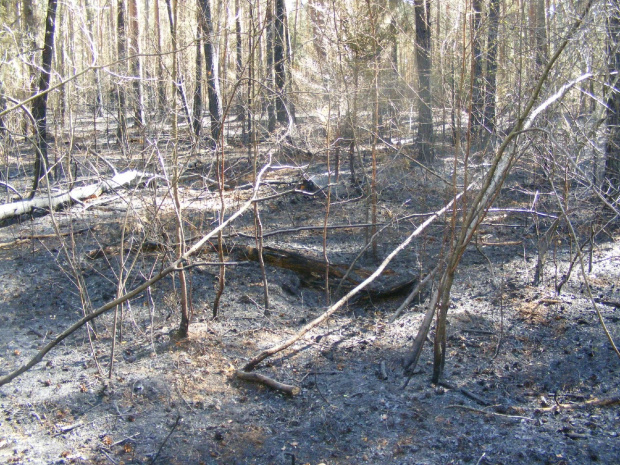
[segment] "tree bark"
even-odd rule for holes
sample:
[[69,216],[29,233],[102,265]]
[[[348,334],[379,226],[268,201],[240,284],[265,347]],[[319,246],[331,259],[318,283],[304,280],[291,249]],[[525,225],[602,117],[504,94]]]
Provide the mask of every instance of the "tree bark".
[[201,49],[202,45],[200,36],[202,28],[199,21],[197,30],[198,39],[196,43],[195,70],[195,84],[192,115],[193,119],[193,128],[194,134],[198,137],[200,134],[202,127],[202,114],[203,110],[202,89],[202,54]]
[[213,35],[213,27],[211,11],[209,0],[198,0],[200,10],[202,14],[202,25],[204,37],[204,50],[207,78],[207,87],[209,103],[209,110],[211,121],[211,143],[214,148],[220,139],[222,120],[222,109],[218,69],[218,58]]
[[534,25],[535,29],[534,33],[535,37],[536,51],[535,59],[537,70],[537,74],[541,72],[545,65],[548,59],[547,32],[546,28],[547,26],[546,15],[545,0],[532,0],[535,2],[534,7]]
[[41,72],[38,89],[39,95],[33,100],[32,107],[32,115],[36,123],[35,132],[36,152],[34,167],[34,179],[31,199],[35,194],[35,192],[39,185],[40,179],[44,177],[48,168],[47,116],[47,99],[48,95],[47,91],[49,87],[51,76],[51,67],[54,49],[54,40],[57,4],[57,0],[48,0],[45,35],[42,56]]
[[[192,125],[192,119],[186,95],[183,87],[181,83],[182,81],[182,76],[179,69],[178,62],[176,62],[173,73],[172,74],[176,77],[173,80],[174,88],[181,100],[182,105],[188,125]],[[172,46],[175,53],[177,50],[177,46],[176,17],[171,0],[166,0],[166,4],[169,20]],[[176,0],[174,6],[175,10],[177,6]]]
[[[95,116],[103,116],[103,99],[101,82],[99,69],[94,70],[95,90],[96,93],[95,100],[94,112]],[[93,8],[91,4],[91,0],[85,0],[85,6],[87,22],[88,33],[90,37],[91,47],[96,48],[97,44],[94,31],[94,26],[95,22],[94,17]],[[97,51],[93,50],[93,56]]]
[[430,0],[415,0],[416,50],[416,59],[418,70],[419,86],[418,115],[419,122],[418,127],[418,142],[421,159],[427,162],[434,161],[434,156],[433,141],[434,137],[433,130],[431,83],[431,25],[430,20],[431,4]]
[[489,0],[488,27],[486,62],[486,78],[485,91],[484,114],[483,125],[486,131],[490,134],[496,133],[496,89],[498,36],[499,14],[500,0]]
[[608,131],[608,137],[606,147],[606,159],[603,190],[610,201],[616,201],[617,197],[620,192],[620,93],[617,89],[618,85],[618,73],[620,69],[620,0],[612,0],[607,22],[607,55],[609,72],[608,77],[608,84],[609,94],[607,100],[606,120]]
[[272,134],[275,131],[277,120],[274,102],[274,32],[273,9],[273,4],[271,0],[267,2],[266,21],[266,68],[267,75],[266,79],[268,89],[267,94],[268,133]]
[[482,0],[473,0],[472,3],[472,67],[472,113],[473,111],[472,128],[474,139],[477,141],[482,134],[483,129],[484,97],[483,52],[483,45],[481,24],[482,10]]
[[161,111],[166,107],[166,94],[164,82],[164,70],[161,41],[161,29],[159,9],[159,0],[154,0],[154,17],[155,39],[155,45],[157,56],[157,96],[158,110]]
[[132,79],[134,106],[134,115],[138,124],[143,125],[145,121],[144,118],[144,103],[142,85],[142,71],[141,60],[139,56],[140,52],[139,39],[140,34],[139,25],[137,0],[128,0],[129,26],[129,54],[133,56],[129,63]]
[[[119,76],[125,74],[126,68],[126,64],[125,60],[127,55],[125,9],[124,0],[118,0],[117,5],[117,48],[119,64],[118,66],[119,72]],[[117,83],[118,114],[118,122],[117,137],[120,144],[124,147],[127,141],[126,103],[126,93],[123,83]]]
[[276,110],[277,122],[288,125],[290,122],[286,89],[286,75],[285,66],[284,43],[284,27],[285,5],[284,0],[275,0],[275,23],[274,46],[274,69],[276,90],[277,94],[276,103]]

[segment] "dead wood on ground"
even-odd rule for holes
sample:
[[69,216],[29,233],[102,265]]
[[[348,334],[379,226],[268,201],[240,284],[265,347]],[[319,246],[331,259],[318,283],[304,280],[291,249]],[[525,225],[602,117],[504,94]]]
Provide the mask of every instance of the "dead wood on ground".
[[276,390],[292,396],[298,395],[301,391],[299,387],[297,386],[285,384],[277,381],[264,375],[256,373],[250,373],[239,370],[237,370],[235,374],[236,377],[243,380],[257,383],[262,384]]
[[110,179],[84,186],[76,187],[65,193],[52,195],[44,195],[30,199],[0,205],[0,222],[18,217],[22,215],[32,213],[38,210],[45,211],[55,210],[74,203],[83,201],[101,196],[105,192],[126,186],[137,180],[141,180],[145,178],[150,181],[155,175],[132,170],[116,174]]

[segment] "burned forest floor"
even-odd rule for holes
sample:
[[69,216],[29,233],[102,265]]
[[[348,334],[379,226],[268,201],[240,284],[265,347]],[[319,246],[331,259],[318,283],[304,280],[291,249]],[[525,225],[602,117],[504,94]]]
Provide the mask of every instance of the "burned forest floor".
[[[395,312],[418,279],[430,271],[442,256],[452,213],[439,219],[389,264],[385,273],[326,322],[308,333],[290,348],[267,359],[255,371],[301,389],[295,397],[235,378],[235,371],[260,352],[292,336],[365,277],[432,212],[442,208],[454,193],[441,179],[450,179],[453,159],[447,147],[428,172],[417,166],[405,152],[380,148],[377,177],[377,245],[360,254],[370,235],[371,209],[366,188],[350,184],[351,171],[343,151],[338,180],[332,164],[330,211],[326,221],[326,161],[323,154],[276,151],[259,193],[258,208],[266,247],[323,262],[324,222],[328,223],[325,252],[333,269],[342,272],[355,262],[350,280],[330,275],[327,294],[324,276],[315,270],[296,270],[265,263],[270,306],[266,310],[261,266],[248,257],[248,248],[256,247],[254,208],[250,208],[224,231],[226,275],[217,319],[212,319],[213,303],[220,281],[216,237],[196,256],[187,272],[193,314],[189,339],[177,339],[180,300],[178,276],[169,275],[147,290],[64,340],[33,368],[0,389],[0,461],[5,463],[182,464],[553,464],[620,463],[620,361],[606,338],[589,296],[565,221],[553,226],[559,210],[551,185],[524,162],[516,167],[458,268],[448,319],[448,352],[442,385],[431,385],[433,330],[410,381],[402,368],[428,305],[431,287],[425,288],[395,320]],[[20,217],[0,227],[0,375],[4,376],[30,360],[43,346],[88,312],[147,281],[175,258],[175,214],[158,155],[170,147],[151,147],[129,156],[101,147],[94,158],[78,141],[74,146],[78,184],[93,182],[87,173],[113,174],[103,157],[120,171],[135,168],[161,177],[76,202],[54,213]],[[242,147],[228,152],[226,163],[227,188],[221,197],[213,183],[217,176],[214,154],[194,151],[189,144],[181,150],[180,196],[188,246],[230,215],[252,196],[253,164]],[[595,301],[616,343],[620,342],[620,231],[586,194],[572,193],[565,202],[591,203],[573,218],[583,246],[585,272]],[[30,184],[30,166],[19,165],[16,153],[6,169],[14,187]],[[552,227],[540,283],[534,286],[540,239]],[[267,149],[261,143],[258,170],[265,163]],[[57,181],[53,193],[69,189],[68,181]],[[484,172],[484,159],[472,170]],[[113,346],[115,315],[118,332]],[[370,156],[363,164],[369,174]],[[555,290],[568,274],[559,294]]]

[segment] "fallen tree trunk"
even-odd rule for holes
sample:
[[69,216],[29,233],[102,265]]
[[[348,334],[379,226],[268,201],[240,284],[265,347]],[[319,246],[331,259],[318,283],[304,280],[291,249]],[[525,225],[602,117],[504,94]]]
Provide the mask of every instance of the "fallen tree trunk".
[[131,170],[116,174],[110,179],[84,186],[76,187],[65,193],[23,200],[16,202],[0,205],[0,222],[31,213],[37,210],[45,210],[50,211],[58,209],[76,202],[98,197],[108,191],[117,189],[130,184],[136,180],[140,180],[147,177],[149,180],[157,176],[151,174],[140,172],[135,170]]
[[464,192],[462,192],[454,197],[445,207],[437,211],[424,222],[414,231],[397,247],[389,254],[372,274],[343,297],[337,302],[331,306],[321,315],[307,324],[299,331],[287,340],[261,352],[245,364],[241,371],[249,372],[253,371],[261,362],[279,352],[288,348],[300,339],[311,330],[329,318],[354,296],[364,289],[378,277],[395,257],[410,244],[413,239],[418,236],[434,221],[445,214],[460,198]]
[[[308,257],[298,253],[272,247],[263,246],[263,261],[270,265],[291,270],[305,278],[305,285],[324,285],[325,268],[325,262],[316,258]],[[419,279],[416,277],[408,280],[394,283],[388,283],[378,284],[374,286],[370,285],[365,289],[365,295],[358,298],[383,299],[397,296],[403,293],[410,291]],[[351,286],[356,286],[363,282],[372,273],[367,270],[357,267],[347,274],[348,266],[340,264],[329,264],[329,278],[341,279],[345,278]],[[244,251],[245,258],[255,261],[259,261],[258,249],[249,245]],[[380,274],[395,274],[392,270],[386,269]]]

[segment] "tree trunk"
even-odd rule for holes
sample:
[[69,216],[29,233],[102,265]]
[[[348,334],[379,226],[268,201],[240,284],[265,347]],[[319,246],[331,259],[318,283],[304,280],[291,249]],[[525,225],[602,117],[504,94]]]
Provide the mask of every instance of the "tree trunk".
[[484,89],[482,31],[481,27],[482,5],[482,0],[472,0],[472,46],[472,103],[472,132],[476,141],[482,136],[484,129],[483,123],[484,103]]
[[[0,112],[6,110],[6,98],[4,92],[4,88],[2,80],[0,80]],[[3,117],[0,117],[0,138],[4,136],[5,133],[7,128]]]
[[36,97],[33,101],[32,108],[32,115],[36,123],[35,132],[36,152],[34,167],[34,179],[31,199],[34,195],[38,187],[40,179],[44,177],[48,168],[47,118],[47,91],[49,87],[51,75],[51,67],[54,49],[55,19],[56,21],[57,0],[49,0],[47,10],[46,24],[44,44],[42,55],[41,73],[39,81],[38,92],[45,92]]
[[421,159],[427,162],[434,161],[433,136],[433,127],[431,95],[431,27],[430,18],[431,4],[430,0],[415,0],[416,49],[416,60],[418,69],[419,87],[418,117],[419,121],[418,128],[418,142]]
[[274,35],[273,4],[270,0],[267,4],[266,19],[266,63],[267,99],[268,131],[270,134],[274,132],[276,128],[277,117],[274,102]]
[[[241,22],[241,11],[239,3],[239,0],[235,0],[235,36],[236,56],[235,63],[236,81],[240,82],[242,78],[243,66],[243,58],[242,54],[243,48]],[[243,99],[241,95],[236,98],[238,99],[237,116],[242,120],[242,137],[244,141],[246,140],[245,115],[245,109],[243,103]]]
[[542,71],[548,59],[547,33],[546,26],[547,28],[546,15],[545,0],[532,0],[535,2],[534,9],[534,20],[536,51],[535,59],[537,70],[537,75]]
[[608,137],[606,147],[606,158],[603,190],[609,200],[614,201],[620,192],[620,94],[617,90],[618,76],[620,69],[620,0],[612,0],[610,7],[611,11],[608,16],[607,25],[608,44],[607,49],[609,74],[608,83],[609,94],[607,100],[607,107],[606,120],[608,131]]
[[[180,98],[187,122],[188,126],[192,124],[192,119],[186,95],[182,85],[182,76],[179,70],[178,62],[175,61],[175,67],[172,74],[176,77],[173,79],[174,87]],[[176,11],[177,3],[174,3],[174,9],[171,0],[166,0],[166,4],[168,13],[171,36],[171,40],[174,53],[178,52],[177,51],[176,15]]]
[[[95,90],[96,94],[95,99],[94,114],[97,116],[103,116],[103,101],[101,81],[99,71],[97,68],[93,73],[95,81]],[[94,30],[94,25],[95,21],[94,19],[93,8],[89,0],[85,0],[85,6],[87,21],[88,33],[90,37],[91,47],[97,48]],[[94,49],[92,53],[96,53]]]
[[284,27],[285,5],[284,0],[275,0],[275,23],[274,46],[274,69],[276,90],[277,94],[276,105],[276,112],[277,122],[283,123],[289,126],[290,120],[288,110],[286,87],[285,54],[284,56]]
[[142,86],[142,70],[141,61],[139,56],[140,52],[139,39],[139,25],[137,0],[128,0],[129,26],[129,54],[133,56],[129,62],[130,72],[132,78],[134,106],[134,115],[136,119],[136,123],[140,125],[144,125],[144,104]]
[[207,78],[207,85],[209,104],[209,110],[211,122],[211,143],[213,147],[219,142],[222,120],[222,108],[219,85],[218,64],[218,58],[213,35],[213,27],[211,11],[209,0],[198,0],[200,10],[202,14],[202,24],[204,36],[204,50]]
[[[24,45],[25,63],[28,72],[23,74],[28,78],[24,89],[33,94],[37,93],[35,84],[37,72],[35,54],[37,49],[35,37],[36,37],[36,23],[34,13],[33,0],[22,0],[22,12],[23,18],[22,27],[25,38]],[[23,119],[24,133],[28,131],[28,125],[29,119]]]
[[489,0],[488,25],[487,50],[486,59],[486,76],[485,95],[484,118],[483,127],[491,134],[496,133],[496,87],[497,65],[497,54],[499,15],[500,0]]
[[[119,76],[125,74],[126,68],[126,38],[125,9],[124,0],[118,0],[117,7],[117,47],[119,64],[118,68]],[[126,98],[125,89],[123,83],[117,83],[118,114],[118,122],[117,137],[122,147],[124,147],[127,141],[126,103]]]
[[197,31],[197,35],[199,38],[196,43],[195,70],[195,84],[192,115],[193,119],[193,128],[194,134],[198,137],[200,134],[202,127],[202,113],[203,109],[202,92],[202,57],[201,48],[202,44],[200,38],[202,29],[198,21]]
[[166,107],[166,94],[163,75],[164,75],[164,70],[161,41],[161,29],[159,9],[159,0],[155,0],[154,5],[154,17],[155,39],[155,45],[157,56],[157,96],[158,110],[161,111]]

